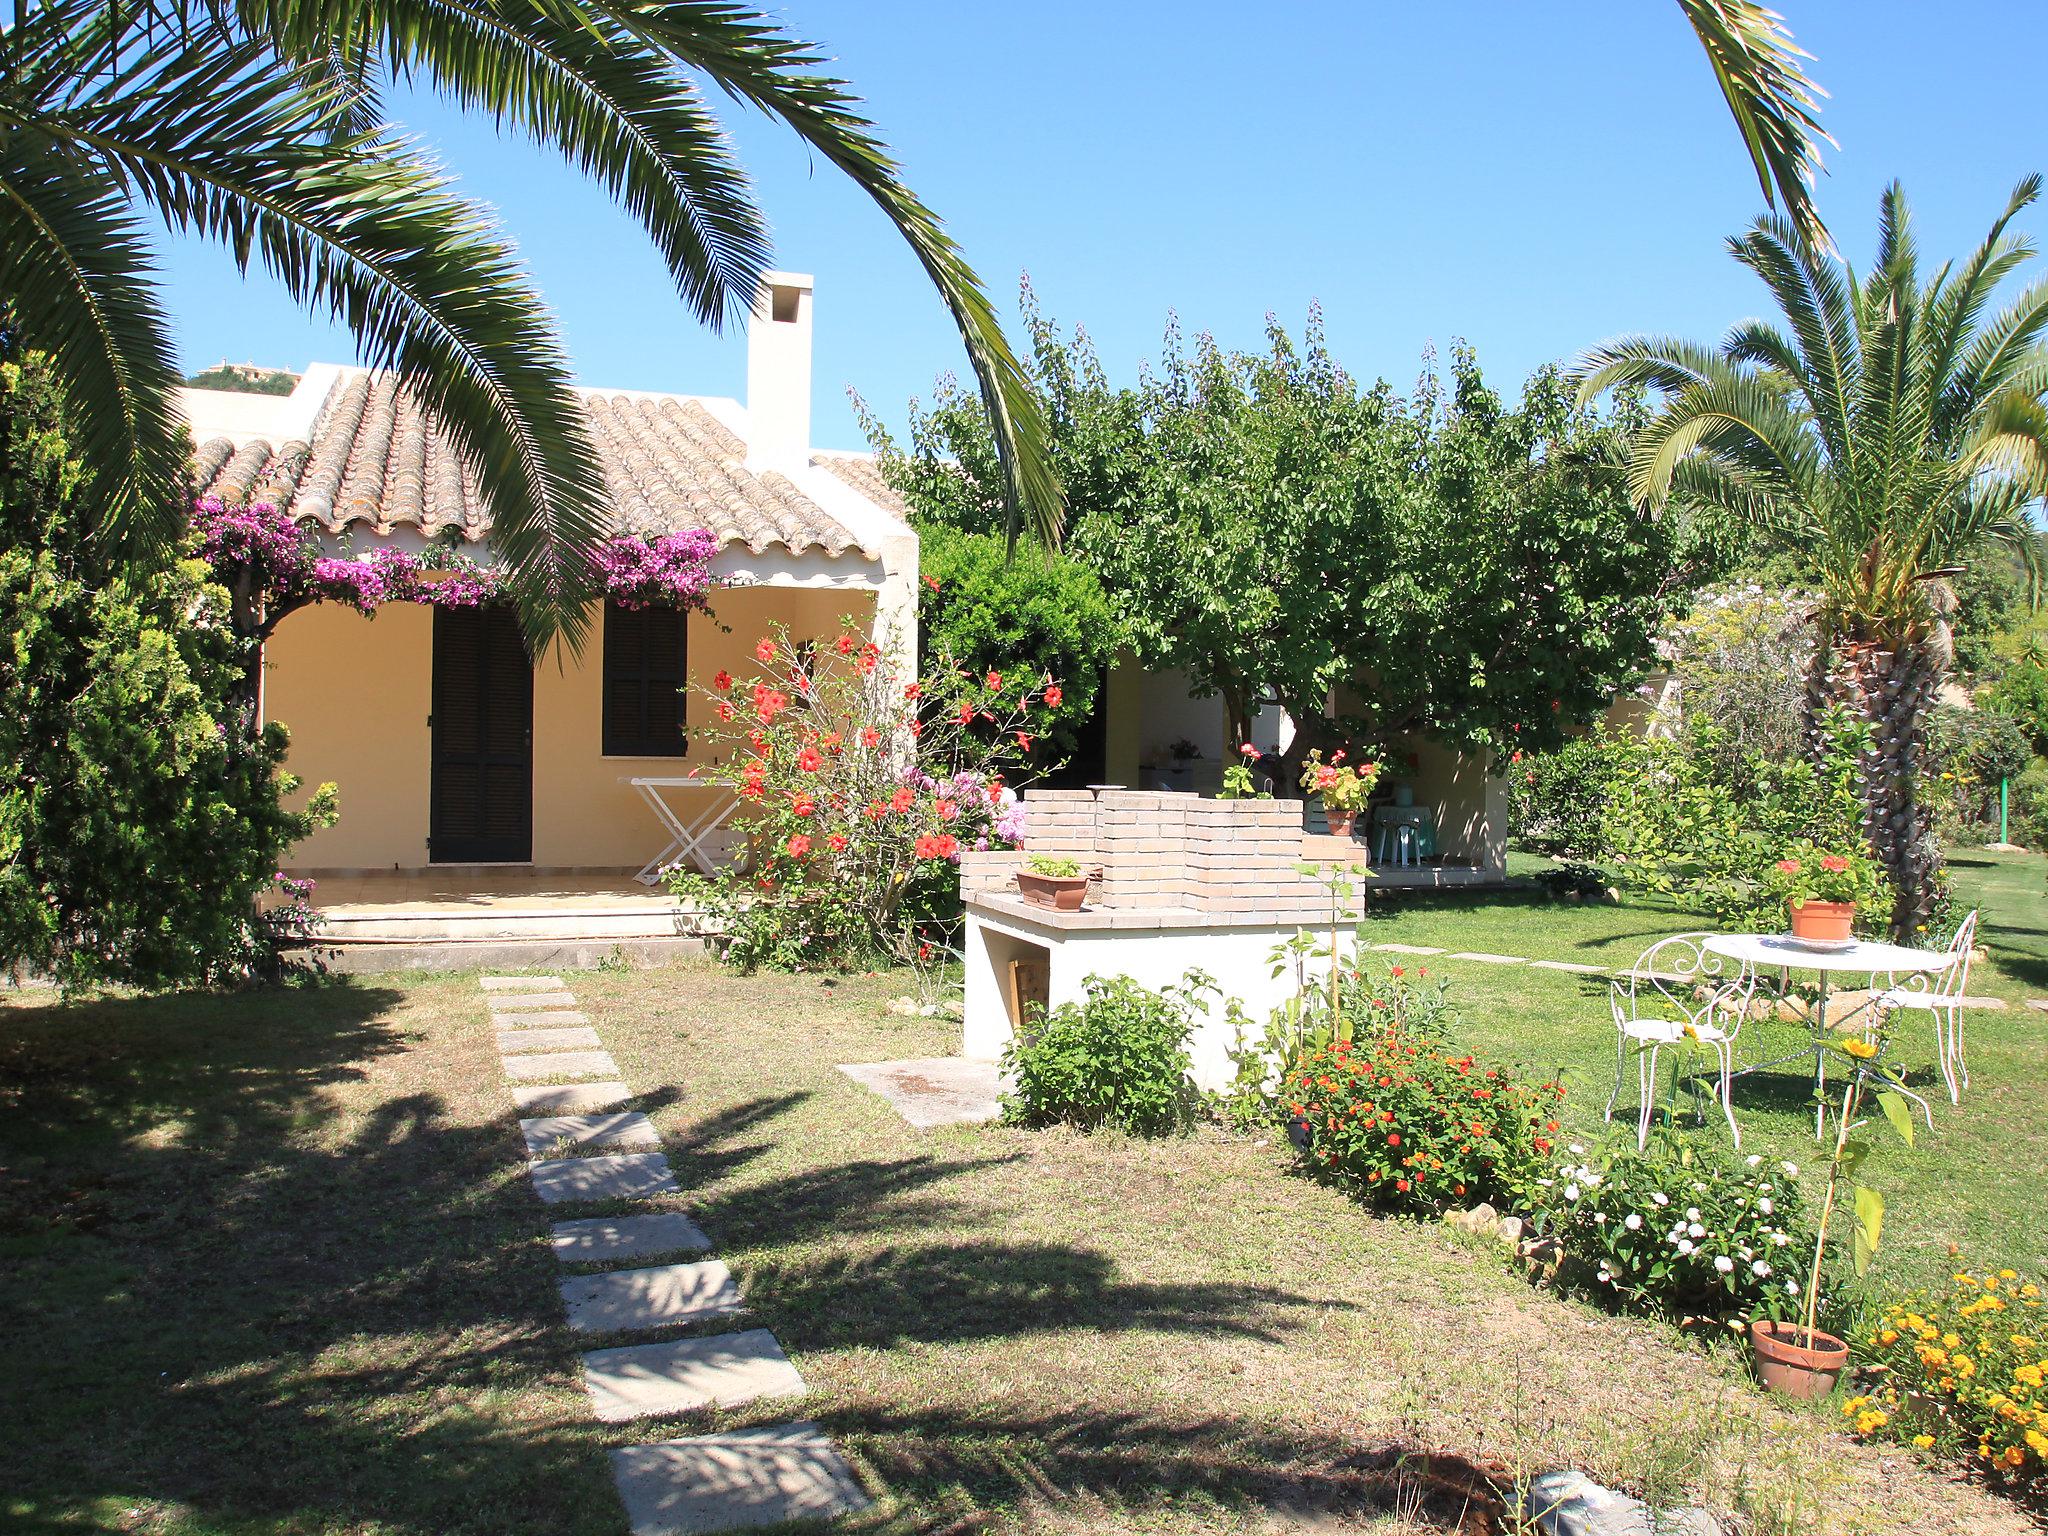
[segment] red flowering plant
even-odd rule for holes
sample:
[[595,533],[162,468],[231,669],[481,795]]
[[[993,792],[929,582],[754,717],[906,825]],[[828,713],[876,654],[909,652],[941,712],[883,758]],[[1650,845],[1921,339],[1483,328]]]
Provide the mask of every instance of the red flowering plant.
[[1865,903],[1876,894],[1882,879],[1877,865],[1863,850],[1828,850],[1806,840],[1790,846],[1766,873],[1762,886],[1771,902],[1803,905],[1806,901]]
[[927,965],[948,951],[959,914],[959,859],[961,852],[1017,842],[1021,820],[1004,776],[1026,758],[1058,686],[1052,679],[967,670],[937,657],[926,677],[903,676],[878,644],[857,634],[849,620],[836,638],[799,644],[781,626],[754,646],[756,675],[740,679],[722,671],[701,687],[691,733],[714,765],[692,773],[737,795],[743,837],[729,866],[708,877],[680,869],[669,875],[672,890],[705,906],[726,928],[728,960],[744,968],[849,968],[879,961]]
[[1291,1140],[1309,1171],[1345,1186],[1370,1203],[1421,1212],[1486,1200],[1526,1206],[1555,1143],[1562,1086],[1554,1081],[1533,1082],[1439,1042],[1418,1039],[1395,1027],[1338,1040],[1295,1058],[1282,1081]]

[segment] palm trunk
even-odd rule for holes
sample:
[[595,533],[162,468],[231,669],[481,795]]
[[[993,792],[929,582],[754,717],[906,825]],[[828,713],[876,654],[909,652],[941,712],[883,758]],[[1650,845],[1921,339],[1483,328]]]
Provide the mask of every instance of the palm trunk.
[[1866,643],[1835,643],[1818,649],[1809,678],[1809,718],[1816,754],[1821,750],[1817,720],[1829,705],[1840,705],[1870,730],[1861,758],[1865,830],[1895,895],[1890,930],[1894,942],[1913,943],[1933,914],[1940,862],[1931,809],[1918,792],[1926,761],[1925,720],[1937,697],[1942,672],[1932,646],[1922,642],[1891,651]]

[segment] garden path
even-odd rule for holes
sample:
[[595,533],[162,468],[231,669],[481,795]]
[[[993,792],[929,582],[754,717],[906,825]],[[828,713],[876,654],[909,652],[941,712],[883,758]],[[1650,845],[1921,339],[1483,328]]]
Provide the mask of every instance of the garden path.
[[[635,1205],[681,1194],[652,1122],[626,1106],[635,1095],[559,977],[486,976],[482,984],[529,1159],[528,1172],[536,1196],[547,1205]],[[731,1432],[686,1436],[611,1450],[612,1473],[634,1536],[692,1536],[846,1513],[870,1502],[843,1456],[816,1425],[801,1421]],[[552,1225],[551,1245],[565,1272],[559,1284],[570,1329],[609,1340],[728,1319],[745,1310],[744,1297],[723,1261],[676,1257],[707,1252],[713,1244],[689,1216],[674,1210],[628,1208],[566,1219]],[[613,1424],[805,1394],[805,1383],[770,1331],[759,1328],[596,1347],[583,1355],[584,1380],[596,1419]],[[606,1265],[664,1259],[623,1269]]]

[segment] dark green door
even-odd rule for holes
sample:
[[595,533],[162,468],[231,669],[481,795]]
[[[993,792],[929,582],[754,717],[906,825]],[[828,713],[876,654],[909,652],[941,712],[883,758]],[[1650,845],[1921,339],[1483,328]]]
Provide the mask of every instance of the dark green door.
[[434,615],[431,735],[430,860],[437,863],[529,862],[532,854],[532,669],[515,615],[508,608],[496,605],[473,609],[436,608]]

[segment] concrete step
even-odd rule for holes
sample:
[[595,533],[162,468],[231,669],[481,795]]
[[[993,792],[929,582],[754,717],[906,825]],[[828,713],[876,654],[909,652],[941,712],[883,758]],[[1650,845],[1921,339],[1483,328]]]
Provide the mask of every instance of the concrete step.
[[674,904],[646,903],[620,907],[550,908],[482,907],[474,911],[449,910],[323,913],[315,935],[322,945],[488,943],[508,941],[555,941],[670,938],[696,935],[705,930],[705,919]]

